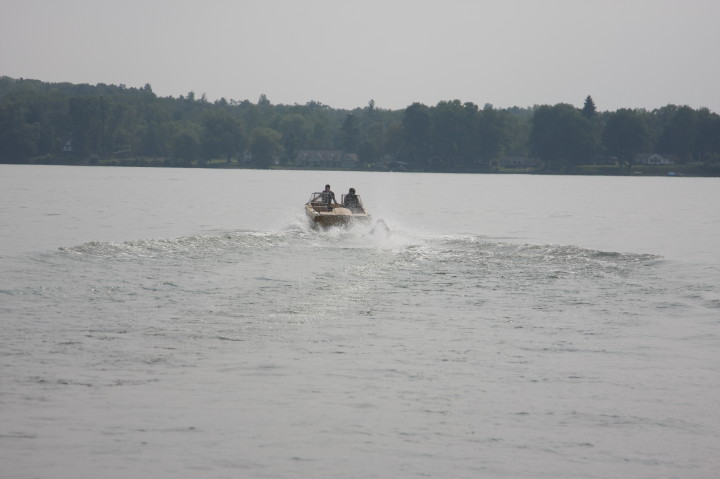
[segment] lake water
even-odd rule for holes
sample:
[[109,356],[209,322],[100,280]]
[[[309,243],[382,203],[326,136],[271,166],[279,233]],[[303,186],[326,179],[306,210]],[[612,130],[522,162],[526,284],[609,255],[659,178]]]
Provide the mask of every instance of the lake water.
[[[0,165],[0,476],[4,478],[339,478],[579,478],[716,478],[720,467],[720,179],[476,175],[26,166]],[[337,195],[355,186],[371,213],[391,227],[390,236],[365,228],[319,232],[308,229],[301,205],[329,181]]]

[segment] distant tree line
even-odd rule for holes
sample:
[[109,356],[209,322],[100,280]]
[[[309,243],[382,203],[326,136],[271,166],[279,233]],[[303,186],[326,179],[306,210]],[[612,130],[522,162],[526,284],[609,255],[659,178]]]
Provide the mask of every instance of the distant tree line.
[[612,165],[615,172],[630,171],[637,154],[654,152],[675,156],[679,165],[693,165],[699,174],[717,174],[720,170],[720,116],[706,108],[670,105],[651,111],[633,108],[601,113],[589,95],[580,109],[568,104],[500,109],[457,100],[439,102],[435,107],[415,103],[400,111],[377,108],[371,99],[365,107],[348,110],[335,109],[314,101],[303,105],[274,105],[263,95],[255,102],[222,99],[212,102],[191,92],[178,98],[156,96],[149,84],[142,88],[128,88],[123,85],[51,83],[2,77],[0,81],[0,163],[115,164],[191,167],[297,167],[296,156],[300,150],[336,150],[358,154],[357,169],[450,172],[481,172],[502,171],[504,157],[532,158],[535,172],[574,172],[585,165]]

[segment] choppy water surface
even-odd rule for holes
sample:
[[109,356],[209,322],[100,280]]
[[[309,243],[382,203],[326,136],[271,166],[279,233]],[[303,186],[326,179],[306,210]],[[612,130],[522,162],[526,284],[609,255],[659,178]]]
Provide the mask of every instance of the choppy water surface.
[[[291,187],[273,204],[251,201],[274,182],[324,183],[309,173],[255,172],[231,180],[244,192],[208,200],[208,213],[180,191],[209,193],[237,172],[201,172],[164,170],[72,169],[79,175],[121,186],[147,181],[137,192],[139,199],[159,195],[165,207],[150,206],[140,221],[133,207],[114,210],[108,201],[93,202],[92,209],[114,212],[114,222],[105,213],[73,220],[71,215],[91,206],[74,200],[50,208],[48,199],[27,197],[29,213],[18,218],[4,209],[0,221],[15,232],[0,258],[0,316],[3,328],[0,356],[0,468],[3,477],[404,477],[715,477],[720,464],[719,370],[720,268],[709,246],[714,240],[696,233],[673,233],[675,242],[695,238],[696,249],[686,255],[666,237],[642,249],[650,230],[676,231],[650,210],[643,213],[648,226],[638,225],[635,210],[619,210],[614,220],[588,206],[590,218],[573,210],[597,179],[577,188],[565,183],[579,178],[341,174],[342,182],[403,197],[406,217],[393,212],[384,199],[378,206],[392,229],[391,236],[361,228],[320,232],[308,229],[300,213],[304,192],[292,209],[282,206],[300,194]],[[480,181],[484,191],[518,186],[495,204],[494,213],[448,206],[442,214],[424,209],[428,190],[445,191],[450,180],[459,196],[474,196],[461,182]],[[543,222],[537,207],[517,212],[503,223],[499,210],[529,186],[554,191],[560,198]],[[626,179],[605,178],[598,191],[612,187],[633,195],[639,183],[624,187]],[[211,219],[225,208],[235,208],[234,229]],[[32,170],[33,174],[71,183],[64,170]],[[701,229],[712,236],[720,226],[712,211]],[[168,226],[148,228],[147,216],[165,217]],[[579,225],[603,223],[603,227],[583,233]],[[47,235],[22,241],[23,230]],[[15,202],[21,194],[11,187],[3,192]],[[168,199],[170,181],[184,185]],[[645,183],[649,192],[674,186]],[[27,175],[27,169],[12,168],[7,175]],[[75,226],[55,230],[60,218]],[[374,195],[363,195],[368,208]]]

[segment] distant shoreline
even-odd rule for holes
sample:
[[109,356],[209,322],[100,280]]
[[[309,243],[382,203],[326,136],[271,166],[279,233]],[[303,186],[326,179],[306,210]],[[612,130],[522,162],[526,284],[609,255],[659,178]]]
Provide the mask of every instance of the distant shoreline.
[[260,168],[250,165],[243,165],[223,160],[212,161],[205,165],[186,166],[173,164],[162,158],[119,159],[101,160],[96,162],[84,161],[62,161],[42,159],[35,159],[26,162],[4,163],[0,164],[17,165],[62,166],[115,167],[162,168],[195,169],[227,169],[301,171],[381,172],[406,173],[482,174],[516,175],[520,174],[537,175],[578,176],[609,176],[654,177],[664,176],[669,177],[720,177],[720,166],[712,166],[691,164],[687,165],[664,165],[660,166],[634,165],[629,168],[613,165],[589,165],[571,166],[562,171],[550,171],[546,169],[534,168],[515,168],[493,167],[480,168],[472,170],[439,171],[425,170],[427,171],[409,170],[342,168],[316,168],[274,165],[269,168]]

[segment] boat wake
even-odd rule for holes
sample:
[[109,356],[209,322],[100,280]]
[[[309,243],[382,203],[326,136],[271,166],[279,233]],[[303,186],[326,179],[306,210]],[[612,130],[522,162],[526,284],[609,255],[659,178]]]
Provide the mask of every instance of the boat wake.
[[392,233],[390,229],[387,225],[383,219],[378,219],[375,224],[369,232],[370,235],[377,236],[382,236],[386,238],[390,237]]
[[276,260],[286,256],[300,255],[318,259],[328,256],[331,251],[354,249],[362,249],[392,252],[395,260],[426,262],[430,269],[454,264],[456,268],[466,269],[470,267],[485,270],[490,267],[509,272],[543,271],[547,276],[565,276],[584,269],[607,272],[613,268],[621,270],[628,265],[658,261],[660,257],[653,255],[598,251],[570,245],[556,245],[520,244],[505,240],[465,234],[443,235],[417,232],[394,225],[392,229],[380,218],[372,225],[359,224],[346,227],[315,229],[308,226],[306,221],[298,219],[276,232],[250,231],[228,231],[175,238],[142,239],[122,242],[89,242],[81,245],[59,249],[61,254],[70,258],[102,258],[119,260],[172,259],[210,259],[220,261],[237,261],[248,254],[269,254]]

